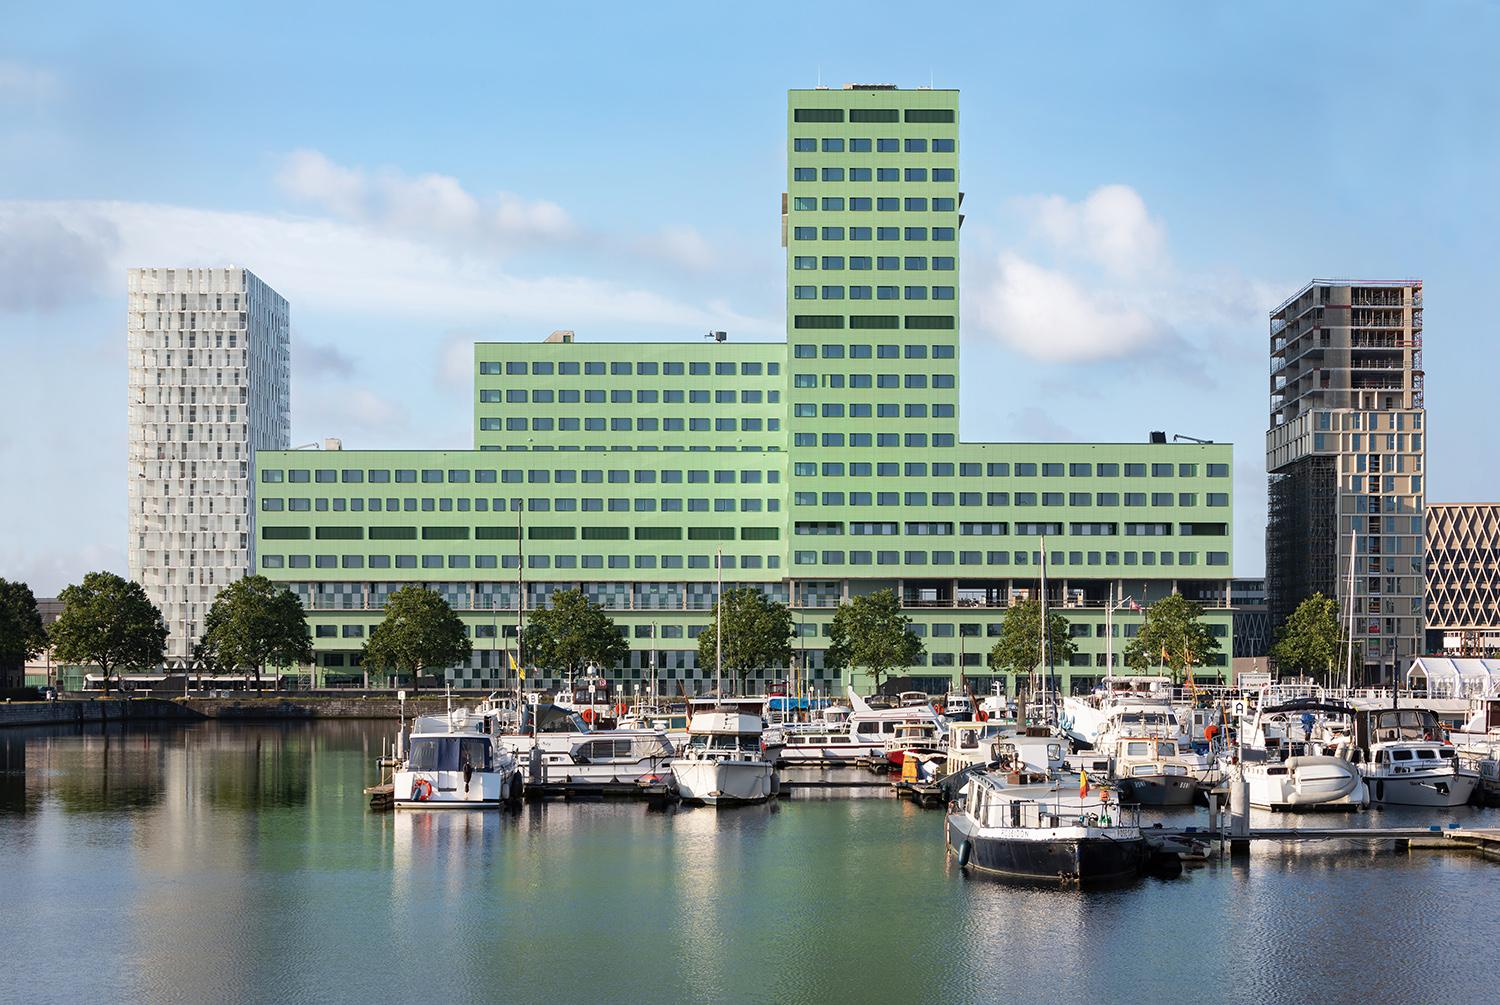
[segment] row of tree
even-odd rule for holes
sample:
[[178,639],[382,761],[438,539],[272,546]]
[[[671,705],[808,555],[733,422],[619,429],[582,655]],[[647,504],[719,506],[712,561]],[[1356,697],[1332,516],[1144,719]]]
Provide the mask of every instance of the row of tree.
[[[141,586],[108,572],[95,572],[61,592],[62,615],[45,631],[28,585],[0,580],[0,661],[25,662],[50,644],[58,661],[97,666],[107,682],[114,673],[147,671],[162,665],[167,626]],[[226,587],[212,605],[193,656],[205,670],[254,673],[258,684],[268,668],[312,664],[314,653],[304,609],[295,594],[261,576],[249,576]],[[423,673],[464,663],[473,649],[463,622],[438,592],[412,584],[390,595],[382,621],[363,645],[362,665],[369,673],[405,673],[417,688]],[[757,669],[787,667],[791,662],[795,627],[789,607],[754,588],[733,588],[723,593],[697,643],[699,666],[716,668],[726,681],[743,681]],[[628,658],[629,643],[608,613],[578,589],[553,592],[549,605],[530,613],[524,636],[526,663],[554,676],[578,676],[588,667],[613,668]],[[824,662],[832,670],[863,670],[877,685],[891,672],[919,664],[926,649],[892,589],[856,597],[834,610]],[[1221,650],[1198,605],[1174,593],[1148,607],[1138,633],[1123,647],[1122,664],[1141,673],[1157,666],[1181,677]],[[1047,651],[1043,653],[1039,602],[1026,601],[1008,608],[986,664],[994,671],[1028,675],[1042,665],[1067,666],[1078,650],[1071,625],[1062,612],[1047,612]],[[1306,600],[1284,624],[1273,652],[1280,667],[1306,673],[1333,673],[1343,652],[1337,604],[1320,594]],[[716,632],[723,623],[722,647]]]

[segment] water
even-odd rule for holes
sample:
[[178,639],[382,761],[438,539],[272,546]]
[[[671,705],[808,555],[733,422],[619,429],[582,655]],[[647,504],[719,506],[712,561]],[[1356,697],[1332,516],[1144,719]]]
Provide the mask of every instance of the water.
[[[1118,1000],[1383,1002],[1495,1000],[1489,977],[1500,866],[1471,856],[1326,845],[1258,852],[1248,865],[1220,862],[1116,890],[1083,893],[1020,888],[960,875],[944,858],[940,814],[885,797],[801,798],[766,807],[653,811],[638,803],[545,804],[513,816],[494,813],[369,813],[363,794],[388,723],[204,725],[0,733],[0,762],[25,769],[0,775],[0,863],[4,863],[0,949],[0,1000],[63,1001],[497,1000],[558,1003],[581,1001],[1114,1001]],[[1428,810],[1319,818],[1356,824],[1430,822]],[[1500,826],[1500,812],[1460,810],[1457,820]]]

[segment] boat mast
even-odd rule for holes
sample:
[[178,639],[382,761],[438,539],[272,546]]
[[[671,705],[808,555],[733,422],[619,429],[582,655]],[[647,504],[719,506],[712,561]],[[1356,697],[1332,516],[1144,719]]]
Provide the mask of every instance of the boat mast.
[[523,574],[524,567],[522,521],[522,498],[516,497],[514,501],[516,512],[517,540],[517,656],[517,695],[519,700],[522,692],[524,683],[522,678],[524,663],[523,634],[523,622],[525,603],[525,592]]
[[718,697],[723,698],[722,663],[722,614],[723,598],[722,575],[722,545],[716,549],[716,562],[717,580],[715,614],[716,618],[715,645],[715,665],[716,669],[715,688]]
[[1050,678],[1051,672],[1050,650],[1047,627],[1047,593],[1046,572],[1047,558],[1045,536],[1041,536],[1040,541],[1040,556],[1041,562],[1039,599],[1040,651],[1041,663],[1044,668],[1043,684]]
[[1357,531],[1351,529],[1351,542],[1347,583],[1346,603],[1348,608],[1345,619],[1347,627],[1346,689],[1352,692],[1352,678],[1355,629],[1354,604],[1354,589],[1357,546]]

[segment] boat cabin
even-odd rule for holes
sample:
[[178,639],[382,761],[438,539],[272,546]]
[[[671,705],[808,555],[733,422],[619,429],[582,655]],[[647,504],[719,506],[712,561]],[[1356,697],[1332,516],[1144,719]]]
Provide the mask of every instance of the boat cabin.
[[493,743],[489,736],[439,735],[416,734],[409,739],[408,771],[491,771],[493,762]]

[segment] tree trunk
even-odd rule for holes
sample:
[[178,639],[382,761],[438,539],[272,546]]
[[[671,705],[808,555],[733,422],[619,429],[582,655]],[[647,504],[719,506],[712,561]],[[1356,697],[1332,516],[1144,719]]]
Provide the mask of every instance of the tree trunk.
[[420,695],[420,679],[421,667],[417,666],[413,668],[412,688],[414,698]]
[[109,693],[110,677],[109,668],[107,664],[101,662],[100,665],[103,676],[103,690],[106,697]]

